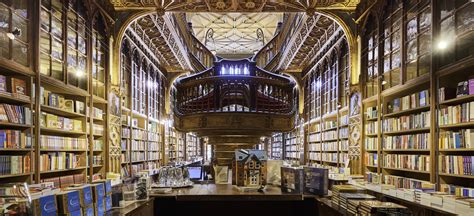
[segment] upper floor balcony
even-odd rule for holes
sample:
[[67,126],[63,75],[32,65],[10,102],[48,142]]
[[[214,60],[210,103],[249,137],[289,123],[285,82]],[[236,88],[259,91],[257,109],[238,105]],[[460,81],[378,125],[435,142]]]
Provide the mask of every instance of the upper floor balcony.
[[[215,129],[230,129],[236,126],[244,126],[248,122],[250,128],[272,131],[291,130],[293,126],[292,120],[297,110],[298,94],[295,81],[288,77],[268,72],[256,66],[256,63],[247,59],[241,60],[222,60],[215,62],[214,67],[199,73],[177,79],[175,83],[175,89],[173,94],[174,108],[178,128],[185,130],[194,130],[203,128],[214,122],[221,122],[211,127]],[[195,125],[189,118],[185,122],[186,117],[196,117]],[[252,123],[254,120],[261,123]]]

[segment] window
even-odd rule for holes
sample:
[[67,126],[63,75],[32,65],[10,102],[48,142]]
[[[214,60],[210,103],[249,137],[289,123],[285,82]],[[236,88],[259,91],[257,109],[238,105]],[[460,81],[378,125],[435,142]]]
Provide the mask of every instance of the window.
[[365,64],[365,80],[366,84],[365,87],[365,91],[366,97],[370,97],[375,95],[379,92],[377,79],[379,75],[378,68],[379,45],[378,36],[378,29],[375,22],[377,20],[373,17],[368,17],[369,22],[366,27],[367,31],[365,34],[364,48],[362,51],[362,59]]
[[349,89],[349,79],[350,75],[349,62],[349,53],[346,42],[343,42],[343,48],[341,49],[339,62],[338,83],[339,91],[338,89],[339,95],[339,103],[342,107],[346,107],[348,104],[347,92]]
[[92,72],[93,90],[93,94],[101,98],[105,98],[105,93],[106,95],[105,88],[106,66],[108,50],[108,46],[106,38],[105,25],[101,15],[97,15],[94,20],[92,34]]
[[381,36],[383,43],[383,68],[382,85],[382,89],[384,90],[389,88],[400,84],[401,78],[400,70],[401,64],[401,29],[402,15],[401,4],[394,3],[390,3],[384,10],[386,11],[383,22],[383,32]]
[[49,1],[42,1],[41,15],[40,50],[40,72],[45,75],[50,76],[56,79],[60,80],[64,80],[63,71],[63,27],[61,21],[63,17],[63,3],[59,0],[53,0]]
[[406,49],[406,58],[405,62],[406,74],[406,79],[410,80],[419,76],[429,73],[431,65],[431,10],[429,1],[424,0],[422,1],[411,1],[408,5],[408,10],[406,14],[406,21],[405,25],[406,29],[406,39],[405,43]]
[[83,6],[83,1],[71,0],[67,5],[66,13],[63,14],[67,16],[67,34],[66,43],[67,51],[66,49],[67,57],[67,80],[68,84],[78,87],[82,89],[87,89],[86,45],[86,33],[85,10]]
[[[5,59],[10,60],[16,63],[26,67],[30,67],[29,50],[28,25],[29,21],[28,12],[28,0],[16,0],[14,1],[0,1],[0,56]],[[14,40],[11,40],[7,35],[7,33],[11,33],[14,31],[18,32]]]
[[438,15],[440,16],[440,36],[435,40],[436,46],[441,54],[441,65],[443,66],[452,63],[457,60],[465,58],[474,55],[474,18],[474,2],[467,0],[456,0],[448,1],[438,0],[440,11]]

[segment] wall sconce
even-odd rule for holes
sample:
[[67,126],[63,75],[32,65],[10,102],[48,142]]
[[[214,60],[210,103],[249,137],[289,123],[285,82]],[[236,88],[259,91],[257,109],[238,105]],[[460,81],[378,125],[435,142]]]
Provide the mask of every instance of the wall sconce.
[[21,30],[17,28],[16,27],[13,31],[6,34],[9,39],[14,40],[15,40],[16,37],[21,36]]

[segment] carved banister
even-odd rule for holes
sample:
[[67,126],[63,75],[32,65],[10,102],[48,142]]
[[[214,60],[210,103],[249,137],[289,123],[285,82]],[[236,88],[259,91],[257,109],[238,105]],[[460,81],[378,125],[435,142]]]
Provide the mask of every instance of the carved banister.
[[295,82],[287,77],[271,73],[255,66],[255,62],[244,60],[221,60],[211,69],[179,79],[175,82],[176,90],[175,107],[175,112],[178,116],[214,112],[214,113],[237,112],[276,114],[291,116],[296,112],[295,97]]

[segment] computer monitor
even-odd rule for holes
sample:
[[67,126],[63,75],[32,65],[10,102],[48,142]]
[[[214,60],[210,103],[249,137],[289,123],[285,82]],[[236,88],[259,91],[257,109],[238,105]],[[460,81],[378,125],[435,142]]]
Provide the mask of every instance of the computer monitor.
[[192,180],[201,180],[202,178],[202,167],[200,166],[189,166],[188,169],[191,181]]

